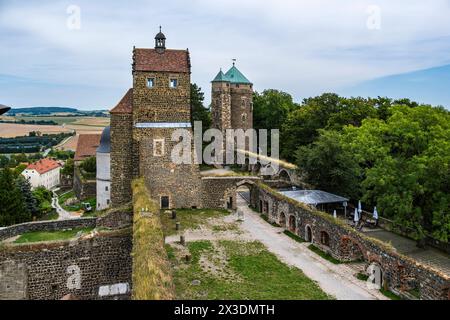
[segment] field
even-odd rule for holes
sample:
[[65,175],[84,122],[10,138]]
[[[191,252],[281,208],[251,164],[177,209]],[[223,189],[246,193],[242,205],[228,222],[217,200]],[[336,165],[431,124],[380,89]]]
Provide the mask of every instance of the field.
[[1,116],[1,120],[15,121],[26,120],[24,121],[41,120],[55,121],[59,125],[44,125],[24,124],[4,123],[0,123],[0,137],[9,137],[25,136],[34,131],[38,131],[44,134],[53,134],[63,132],[70,132],[75,131],[77,135],[63,142],[57,149],[66,150],[75,150],[77,143],[79,134],[90,134],[101,133],[104,128],[109,125],[111,119],[104,117],[74,117],[48,116],[44,117],[32,116],[19,116],[15,117]]

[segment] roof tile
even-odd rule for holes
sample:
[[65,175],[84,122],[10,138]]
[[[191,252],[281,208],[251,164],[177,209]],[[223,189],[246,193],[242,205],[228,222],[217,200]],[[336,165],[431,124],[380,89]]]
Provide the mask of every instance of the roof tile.
[[43,174],[50,171],[55,169],[61,166],[58,162],[52,159],[48,158],[44,158],[34,163],[30,164],[26,167],[26,170],[36,170],[39,174]]
[[189,55],[189,51],[185,50],[179,50],[167,49],[162,53],[157,52],[155,49],[143,49],[135,48],[133,56],[133,71],[156,72],[190,73],[190,68],[191,68]]
[[96,156],[96,151],[100,144],[101,134],[81,134],[79,137],[74,159],[76,161],[82,161],[90,157]]

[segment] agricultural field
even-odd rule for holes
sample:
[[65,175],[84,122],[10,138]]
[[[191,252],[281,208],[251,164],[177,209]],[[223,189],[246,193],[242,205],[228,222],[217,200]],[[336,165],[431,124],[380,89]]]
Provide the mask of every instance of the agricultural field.
[[30,124],[8,123],[0,123],[0,137],[9,138],[29,135],[29,133],[34,131],[43,134],[52,134],[61,133],[76,132],[76,135],[63,141],[63,142],[55,148],[61,150],[75,150],[77,144],[78,138],[80,134],[92,134],[101,133],[105,127],[109,125],[111,119],[104,117],[72,116],[74,117],[54,116],[1,116],[0,120],[11,121],[38,121],[42,120],[55,122],[59,125],[42,125]]

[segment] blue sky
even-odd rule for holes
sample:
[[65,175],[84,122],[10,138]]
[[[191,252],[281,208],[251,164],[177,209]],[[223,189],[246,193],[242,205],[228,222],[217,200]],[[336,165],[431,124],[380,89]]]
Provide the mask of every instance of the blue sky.
[[[296,101],[325,92],[334,92],[349,95],[408,97],[421,102],[450,106],[450,0],[371,0],[316,0],[312,1],[290,0],[229,0],[113,1],[97,0],[45,1],[0,1],[0,103],[15,107],[38,106],[71,106],[83,109],[112,108],[132,85],[131,70],[131,47],[153,47],[158,26],[162,24],[169,48],[189,48],[193,65],[192,81],[198,83],[204,90],[209,104],[210,80],[216,75],[220,67],[229,68],[232,58],[238,58],[237,66],[253,82],[257,91],[269,88],[280,89],[291,93]],[[72,4],[80,9],[80,29],[68,28],[67,23],[73,21],[73,11],[68,10]]]

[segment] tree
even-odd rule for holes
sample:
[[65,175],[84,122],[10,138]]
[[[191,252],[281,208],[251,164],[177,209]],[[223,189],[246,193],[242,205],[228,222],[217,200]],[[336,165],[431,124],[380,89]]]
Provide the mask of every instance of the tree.
[[23,222],[30,221],[31,217],[30,213],[25,206],[25,202],[20,190],[17,185],[12,174],[10,169],[2,169],[0,172],[0,204],[1,202],[0,211],[0,226],[6,226]]
[[65,164],[61,171],[61,174],[67,176],[73,176],[74,174],[74,160],[71,158],[69,158],[65,163]]
[[360,192],[359,188],[361,172],[360,168],[350,152],[342,146],[340,133],[333,131],[328,131],[322,130],[318,139],[310,145],[306,146],[301,146],[296,153],[296,163],[305,177],[307,182],[317,187],[317,188],[349,197],[353,199],[358,199]]
[[52,192],[41,186],[40,186],[33,191],[33,195],[37,201],[39,209],[39,216],[42,216],[46,214],[52,210],[51,204],[52,198]]
[[31,189],[31,185],[28,180],[23,177],[24,176],[20,176],[17,180],[17,184],[23,197],[27,210],[30,212],[33,217],[37,217],[40,216],[39,204],[37,200],[33,194]]
[[190,98],[191,102],[191,116],[192,120],[191,121],[193,126],[195,121],[202,121],[203,132],[209,129],[211,125],[211,117],[209,109],[205,108],[203,104],[204,102],[204,94],[199,87],[195,84],[191,84],[191,94]]
[[90,173],[96,173],[96,157],[90,157],[86,159],[80,164],[80,166],[85,172]]
[[294,103],[291,95],[285,92],[272,89],[263,91],[260,95],[257,91],[253,95],[253,127],[256,129],[280,129],[286,120],[288,113],[296,109],[298,105]]

